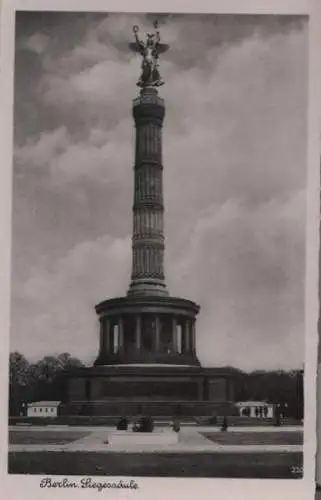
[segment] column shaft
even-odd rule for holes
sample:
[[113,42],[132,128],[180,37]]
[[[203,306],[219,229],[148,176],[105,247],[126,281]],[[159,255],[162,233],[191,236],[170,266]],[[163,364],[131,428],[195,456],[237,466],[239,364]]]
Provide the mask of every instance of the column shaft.
[[124,334],[123,323],[123,319],[121,316],[118,320],[118,349],[121,353],[124,349]]
[[185,352],[189,352],[190,350],[190,320],[188,319],[186,319],[184,323],[184,338],[185,336],[184,344]]
[[139,352],[141,349],[141,316],[136,316],[136,328],[135,332],[136,340],[136,347]]
[[131,281],[128,294],[141,294],[168,295],[164,275],[164,227],[163,220],[164,214],[162,173],[163,169],[162,160],[162,128],[165,111],[164,100],[159,97],[156,88],[142,88],[140,96],[133,102],[133,114],[136,130],[136,142],[134,176],[133,232],[132,243],[132,270]]
[[180,318],[179,323],[179,349],[181,353],[185,353],[185,334],[184,327],[184,323]]
[[111,351],[110,340],[111,342],[110,335],[110,320],[106,318],[104,322],[105,323],[104,328],[104,351],[105,353],[109,353]]
[[104,322],[103,318],[100,318],[100,325],[99,336],[100,346],[99,350],[100,354],[103,354],[105,349],[104,342],[105,341],[104,336]]
[[195,329],[195,320],[192,320],[191,331],[191,349],[193,354],[197,353],[196,352],[196,346]]
[[172,338],[173,348],[174,352],[178,352],[178,344],[177,327],[177,321],[175,317],[172,320]]
[[160,320],[159,316],[156,316],[155,321],[155,327],[156,325],[155,332],[155,348],[156,352],[159,352],[160,348]]

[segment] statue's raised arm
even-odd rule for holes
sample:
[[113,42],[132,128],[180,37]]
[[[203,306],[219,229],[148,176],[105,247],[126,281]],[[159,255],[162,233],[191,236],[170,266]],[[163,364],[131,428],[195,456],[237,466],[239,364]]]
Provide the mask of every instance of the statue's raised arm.
[[156,31],[155,36],[156,34],[156,42],[158,55],[159,54],[166,52],[170,47],[168,44],[162,43],[161,42],[160,33],[158,29],[158,23],[159,22],[155,21],[154,26]]
[[129,46],[132,51],[140,53],[143,55],[144,49],[145,49],[145,45],[143,41],[141,41],[138,35],[139,29],[139,28],[136,24],[134,27],[133,25],[133,30],[135,38],[135,42],[131,43],[129,43]]
[[139,54],[142,55],[142,73],[137,85],[141,87],[152,86],[159,86],[164,84],[164,80],[160,77],[158,60],[160,54],[165,52],[169,49],[169,45],[161,43],[161,40],[157,22],[154,22],[155,33],[147,33],[145,42],[141,41],[138,35],[139,28],[136,24],[133,28],[135,38],[135,42],[129,44],[130,49]]

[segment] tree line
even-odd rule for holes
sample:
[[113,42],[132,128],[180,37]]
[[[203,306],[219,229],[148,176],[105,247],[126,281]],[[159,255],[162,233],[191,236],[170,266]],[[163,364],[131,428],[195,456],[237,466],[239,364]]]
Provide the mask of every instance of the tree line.
[[289,370],[291,371],[278,370],[272,371],[258,370],[247,373],[233,369],[234,373],[234,393],[235,401],[266,401],[282,408],[283,413],[285,412],[288,416],[302,419],[304,411],[304,395],[303,370]]
[[60,401],[64,399],[64,381],[61,376],[64,371],[70,369],[84,366],[83,362],[67,353],[63,353],[56,356],[45,356],[41,359],[33,363],[29,362],[25,356],[19,352],[10,352],[9,365],[9,415],[19,416],[22,409],[22,403],[27,403],[32,401],[51,400],[55,400]]
[[[67,353],[63,353],[56,356],[46,356],[34,363],[29,362],[23,354],[16,351],[10,353],[9,372],[9,415],[19,415],[21,411],[21,404],[33,401],[50,400],[65,401],[65,388],[64,379],[61,375],[66,370],[84,366],[83,362]],[[287,408],[287,413],[291,416],[298,418],[303,418],[303,371],[299,370],[285,371],[281,370],[275,371],[269,371],[259,370],[248,373],[231,367],[227,367],[232,377],[234,389],[234,401],[264,401]]]

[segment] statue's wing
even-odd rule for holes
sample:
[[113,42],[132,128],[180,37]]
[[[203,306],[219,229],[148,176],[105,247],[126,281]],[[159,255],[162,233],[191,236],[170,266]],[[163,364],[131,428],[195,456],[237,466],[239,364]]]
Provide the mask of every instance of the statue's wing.
[[159,43],[157,47],[157,50],[159,54],[166,52],[168,49],[169,51],[170,46],[168,44],[160,43]]

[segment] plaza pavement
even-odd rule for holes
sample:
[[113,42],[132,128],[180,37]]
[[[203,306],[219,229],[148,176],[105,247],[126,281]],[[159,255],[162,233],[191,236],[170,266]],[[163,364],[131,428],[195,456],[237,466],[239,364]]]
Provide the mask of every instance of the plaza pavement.
[[[203,432],[220,432],[220,428],[208,426],[185,426],[181,428],[179,435],[179,439],[177,443],[168,445],[133,444],[127,447],[122,446],[110,448],[106,442],[108,439],[108,434],[115,431],[114,427],[87,427],[49,426],[43,427],[29,427],[13,426],[8,429],[12,431],[58,431],[79,431],[87,432],[89,434],[72,442],[60,445],[52,444],[9,444],[9,452],[38,452],[42,451],[61,452],[88,452],[111,453],[116,452],[139,453],[149,452],[166,453],[206,453],[210,452],[221,453],[262,453],[277,452],[281,453],[288,452],[303,452],[303,445],[266,445],[262,444],[254,445],[224,445],[213,442],[202,435]],[[261,427],[234,427],[230,428],[231,431],[244,432],[294,432],[304,429],[298,426],[284,427]],[[170,428],[160,427],[155,430],[166,432],[173,432]]]
[[[49,424],[44,426],[28,425],[19,425],[9,426],[9,431],[47,431],[58,430],[64,431],[68,430],[78,432],[89,432],[101,430],[101,431],[110,432],[115,431],[115,426],[79,426],[57,425],[51,425]],[[292,426],[239,426],[230,426],[227,432],[285,432],[292,432],[303,431],[303,426],[296,426],[292,425]],[[186,429],[191,430],[195,430],[198,432],[221,432],[220,427],[207,425],[185,425],[181,427],[181,433]],[[156,430],[159,429],[169,428],[169,425],[160,425],[158,426],[156,421]]]

